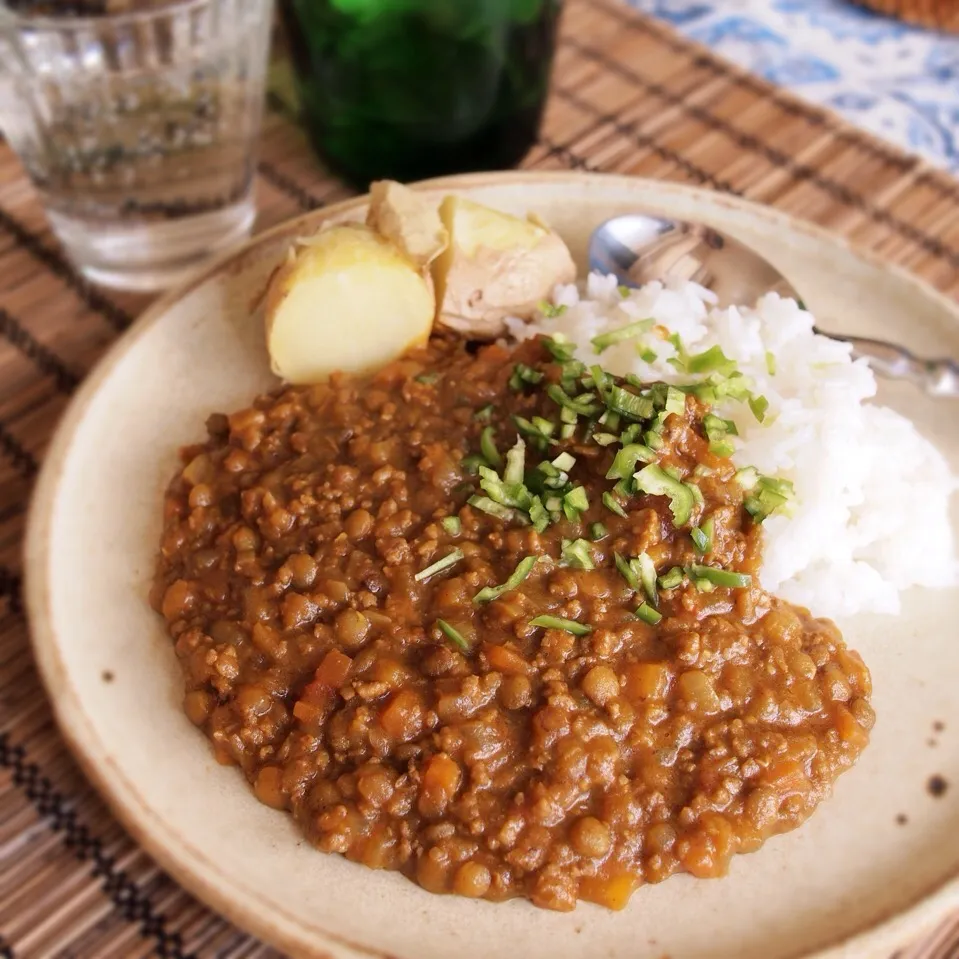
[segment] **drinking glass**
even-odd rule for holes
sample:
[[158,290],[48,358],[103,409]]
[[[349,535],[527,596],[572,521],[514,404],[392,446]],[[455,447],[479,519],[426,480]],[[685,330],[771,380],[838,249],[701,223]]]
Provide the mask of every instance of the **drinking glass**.
[[561,0],[281,0],[280,4],[298,84],[305,124],[317,149],[334,169],[361,187],[380,177],[410,180],[446,173],[508,167],[517,163],[535,141],[546,97]]
[[147,291],[160,289],[183,279],[205,258],[247,237],[255,216],[253,189],[257,140],[260,131],[273,0],[105,0],[94,13],[85,5],[0,0],[0,127],[39,191],[51,226],[74,263],[90,280],[119,288]]

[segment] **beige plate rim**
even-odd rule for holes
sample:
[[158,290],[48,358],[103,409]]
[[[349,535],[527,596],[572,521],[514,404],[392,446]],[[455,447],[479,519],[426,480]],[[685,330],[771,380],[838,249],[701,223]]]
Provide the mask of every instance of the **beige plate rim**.
[[[364,195],[318,209],[272,227],[213,261],[182,286],[160,297],[122,334],[81,385],[57,427],[43,463],[28,512],[24,552],[24,596],[35,657],[61,733],[83,771],[129,833],[179,883],[239,927],[293,954],[325,955],[324,946],[344,947],[358,956],[390,957],[323,929],[307,926],[288,912],[279,924],[242,906],[231,892],[231,878],[200,850],[171,835],[163,821],[144,802],[135,784],[124,778],[96,736],[57,651],[57,643],[49,611],[49,586],[46,575],[53,502],[71,439],[100,386],[145,331],[161,320],[166,312],[192,290],[255,247],[284,234],[295,235],[299,227],[311,230],[326,220],[340,218],[365,205],[369,197]],[[591,180],[634,189],[640,184],[653,185],[660,196],[684,196],[739,211],[780,230],[803,234],[825,245],[852,250],[860,260],[881,268],[959,321],[959,306],[903,268],[887,262],[820,227],[766,206],[703,188],[612,174],[510,171],[459,175],[422,181],[416,187],[431,190],[456,190],[524,183],[577,186]],[[900,911],[849,936],[843,937],[804,959],[847,959],[889,952],[932,927],[950,910],[959,909],[959,870]]]

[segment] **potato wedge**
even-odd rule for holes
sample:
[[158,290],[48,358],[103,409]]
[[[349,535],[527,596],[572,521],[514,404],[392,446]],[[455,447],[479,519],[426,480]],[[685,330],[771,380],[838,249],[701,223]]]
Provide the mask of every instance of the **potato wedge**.
[[267,344],[274,372],[292,384],[307,384],[321,381],[334,371],[361,372],[379,367],[413,346],[428,341],[436,308],[430,278],[419,271],[397,247],[369,228],[359,224],[334,226],[296,244],[288,261],[275,272],[266,294],[264,305]]
[[435,204],[425,199],[422,195],[395,181],[375,181],[370,186],[370,205],[367,217],[367,225],[402,250],[417,267],[425,268],[448,246],[448,233],[441,220]]
[[558,236],[532,217],[523,220],[460,197],[447,196],[439,207],[440,218],[449,235],[449,245],[433,262],[433,271],[439,322],[453,329],[478,338],[494,338],[505,331],[505,316],[531,317],[538,303],[549,297],[557,283],[569,283],[575,279],[576,269],[568,248]]

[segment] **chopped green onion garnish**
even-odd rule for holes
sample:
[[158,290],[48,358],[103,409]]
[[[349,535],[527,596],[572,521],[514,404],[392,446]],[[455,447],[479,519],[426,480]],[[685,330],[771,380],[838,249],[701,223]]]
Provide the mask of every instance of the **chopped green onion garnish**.
[[496,502],[486,496],[473,495],[466,501],[471,505],[483,512],[505,521],[517,520],[522,522],[526,519],[521,513],[516,510]]
[[475,412],[473,418],[478,421],[484,422],[488,422],[491,418],[494,411],[494,406],[491,403]]
[[471,454],[466,456],[462,459],[460,464],[463,469],[471,475],[477,474],[479,467],[486,464],[485,458],[476,454]]
[[738,430],[734,421],[724,419],[709,412],[703,418],[703,427],[709,442],[709,451],[718,456],[730,456],[735,452],[735,448],[727,435],[738,435]]
[[768,375],[772,376],[776,375],[777,366],[776,365],[776,356],[770,351],[765,352],[765,362]]
[[623,430],[619,437],[620,442],[625,446],[635,442],[641,437],[643,431],[641,423],[632,423]]
[[544,531],[548,526],[550,521],[550,516],[542,500],[539,496],[532,496],[528,512],[531,522],[535,530],[540,533]]
[[576,429],[575,424],[563,423],[561,426],[560,435],[561,439],[570,439],[574,437]]
[[562,315],[567,309],[567,305],[555,305],[544,300],[539,302],[538,308],[545,318],[554,318]]
[[709,442],[709,452],[716,456],[725,457],[731,457],[735,452],[735,447],[729,439],[725,439]]
[[712,376],[710,384],[714,398],[712,402],[719,398],[728,397],[735,400],[741,400],[748,399],[751,394],[750,389],[751,381],[737,371],[728,377],[713,381]]
[[592,338],[591,343],[596,353],[600,354],[606,349],[611,346],[636,337],[650,330],[656,321],[651,318],[631,322],[617,329]]
[[515,366],[509,380],[509,387],[515,391],[519,391],[523,389],[525,385],[535,385],[542,381],[544,377],[544,373],[536,370],[525,364],[520,363]]
[[713,440],[721,439],[728,434],[734,435],[738,435],[738,429],[734,421],[725,419],[708,412],[703,418],[703,427],[708,439]]
[[709,580],[704,578],[697,578],[692,581],[698,592],[711,593],[715,591],[715,584]]
[[628,517],[626,512],[616,498],[610,492],[604,492],[602,496],[602,502],[605,507],[615,514],[623,518]]
[[694,527],[691,531],[691,537],[698,552],[703,555],[709,552],[712,548],[714,533],[714,520],[713,516],[709,516],[703,523],[701,527]]
[[584,486],[576,486],[563,496],[563,509],[568,519],[575,521],[580,513],[585,512],[589,507],[588,497]]
[[578,415],[572,410],[566,407],[562,407],[560,411],[560,419],[563,424],[576,424],[578,421]]
[[618,437],[616,435],[609,433],[602,432],[600,433],[594,433],[591,438],[596,443],[604,447],[612,444],[618,441]]
[[502,458],[495,444],[495,429],[491,426],[487,426],[482,430],[480,441],[480,449],[483,456],[490,466],[497,468],[502,464]]
[[525,463],[525,451],[526,445],[522,437],[518,437],[513,447],[507,452],[506,465],[503,476],[504,482],[509,486],[522,486],[524,477]]
[[717,586],[732,588],[744,588],[750,586],[752,581],[750,575],[703,565],[691,565],[688,573],[696,580],[704,580]]
[[450,641],[455,646],[462,652],[466,653],[470,652],[470,648],[469,644],[459,631],[447,622],[441,619],[437,619],[436,624],[441,631]]
[[685,369],[688,356],[679,334],[673,333],[667,337],[667,341],[671,344],[676,352],[676,356],[667,360],[668,363],[681,371]]
[[625,480],[630,478],[635,473],[637,462],[650,463],[656,459],[656,455],[650,448],[640,444],[629,444],[618,450],[606,475],[606,479],[618,479]]
[[[544,453],[551,441],[551,432],[546,432],[538,425],[523,417],[513,414],[512,419],[520,434],[530,439],[534,446]],[[549,426],[548,421],[545,421]]]
[[714,516],[709,515],[701,525],[701,529],[708,539],[710,549],[712,548],[715,538],[715,523]]
[[606,402],[610,409],[634,420],[647,420],[654,414],[654,405],[652,399],[647,396],[642,396],[632,393],[617,385],[613,385],[609,390]]
[[656,464],[650,464],[634,475],[637,488],[650,495],[663,495],[669,498],[674,525],[678,527],[684,526],[689,521],[695,501],[694,495],[689,487],[668,474]]
[[557,456],[551,463],[552,466],[561,471],[569,472],[575,464],[576,458],[569,453],[564,451]]
[[496,599],[508,592],[514,590],[528,577],[538,560],[538,556],[528,556],[519,562],[513,572],[505,582],[498,586],[482,588],[473,598],[473,602],[479,604],[486,603]]
[[573,359],[575,351],[575,345],[559,335],[555,335],[552,337],[548,337],[543,340],[543,344],[549,353],[558,361],[564,363]]
[[561,552],[561,561],[563,565],[570,566],[581,569],[594,569],[595,565],[589,547],[588,541],[584,539],[563,540]]
[[440,374],[435,372],[425,373],[416,376],[414,381],[426,385],[433,385],[440,379]]
[[650,606],[648,603],[644,602],[636,609],[635,614],[637,617],[649,625],[657,625],[662,619],[662,614]]
[[658,578],[658,584],[661,589],[672,589],[678,586],[682,583],[685,576],[684,570],[680,567],[673,567],[665,574]]
[[623,285],[619,285],[617,288],[620,294],[621,298],[627,298],[631,291],[629,286]]
[[552,437],[556,429],[556,423],[538,416],[533,416],[532,421],[532,426],[543,435],[548,437]]
[[604,371],[601,366],[597,365],[590,366],[590,377],[592,384],[603,399],[605,400],[608,391],[613,381],[612,376]]
[[641,590],[641,585],[639,579],[638,570],[634,569],[628,560],[618,553],[614,553],[614,562],[617,569],[626,581],[630,588],[636,591]]
[[[791,502],[795,495],[794,487],[792,481],[757,475],[755,481],[750,476],[751,486],[744,487],[751,491],[744,501],[744,507],[757,523],[761,523],[770,515],[781,510]],[[737,480],[744,471],[740,470],[736,475]]]
[[530,625],[537,627],[541,627],[565,631],[577,636],[585,636],[592,632],[592,627],[588,625],[579,623],[575,621],[549,615],[541,615],[531,620]]
[[546,498],[544,502],[545,508],[551,513],[559,513],[562,509],[562,498],[554,495]]
[[522,483],[508,483],[489,467],[482,466],[479,468],[480,486],[492,500],[504,506],[522,509],[527,509],[530,502],[530,493]]
[[457,548],[452,551],[444,557],[437,561],[418,573],[414,575],[414,581],[421,582],[428,579],[434,575],[445,570],[454,565],[464,557],[463,551]]
[[595,542],[601,541],[609,535],[607,526],[600,522],[595,522],[590,525],[590,537]]
[[655,362],[658,357],[657,353],[652,349],[648,347],[638,347],[637,350],[639,356],[642,361],[648,364]]
[[645,433],[644,438],[645,444],[650,448],[654,450],[660,450],[665,444],[665,442],[660,434],[652,430],[650,430]]
[[691,373],[703,373],[716,372],[728,377],[736,371],[736,365],[734,361],[725,356],[721,348],[717,345],[701,353],[689,356],[686,361],[686,370]]
[[697,505],[703,506],[705,501],[702,493],[697,484],[690,483],[686,485],[692,494]]
[[547,395],[555,402],[561,406],[571,410],[580,416],[592,416],[599,412],[601,407],[591,401],[595,395],[591,393],[586,393],[574,398],[568,395],[564,389],[558,384],[552,384],[547,387]]
[[599,417],[598,422],[612,432],[618,429],[620,424],[620,415],[608,409]]
[[461,531],[461,520],[456,516],[449,516],[441,519],[441,524],[446,532],[454,536],[459,535]]
[[683,392],[671,386],[667,388],[664,408],[666,412],[681,415],[685,413],[686,396]]
[[638,570],[640,582],[649,600],[654,606],[658,604],[657,579],[655,565],[648,553],[643,552],[632,562]]
[[760,475],[755,468],[750,466],[738,470],[734,476],[735,481],[744,489],[748,491],[753,489],[760,479]]
[[566,391],[572,394],[578,391],[577,381],[583,374],[585,370],[584,364],[577,360],[572,359],[561,362],[561,384]]
[[761,395],[759,396],[753,396],[748,399],[748,404],[758,422],[764,422],[766,412],[769,405],[767,398]]
[[710,550],[710,541],[705,531],[698,527],[693,527],[690,531],[690,535],[696,549],[702,556]]

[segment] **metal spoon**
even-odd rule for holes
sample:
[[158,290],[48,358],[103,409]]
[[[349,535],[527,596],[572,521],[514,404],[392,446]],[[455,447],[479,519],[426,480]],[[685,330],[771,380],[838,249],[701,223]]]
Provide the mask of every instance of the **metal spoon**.
[[[640,214],[628,214],[608,220],[596,228],[591,236],[588,251],[591,270],[614,274],[622,284],[634,288],[650,281],[671,278],[696,282],[713,291],[719,299],[719,305],[753,304],[759,296],[771,291],[804,303],[798,293],[779,271],[759,254],[731,237],[704,225]],[[851,344],[854,357],[864,357],[876,373],[891,378],[910,380],[933,396],[959,397],[959,364],[948,358],[922,359],[900,346],[883,341],[826,332],[817,328],[815,332]]]

